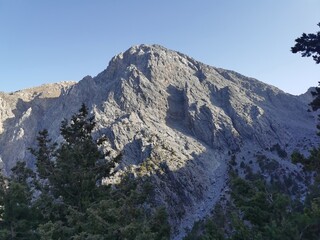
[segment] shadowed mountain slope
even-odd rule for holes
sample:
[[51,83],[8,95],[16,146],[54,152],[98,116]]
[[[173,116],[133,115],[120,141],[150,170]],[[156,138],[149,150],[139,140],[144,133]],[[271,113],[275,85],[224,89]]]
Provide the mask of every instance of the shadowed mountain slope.
[[[79,109],[82,103],[86,104],[96,116],[97,124],[96,135],[107,135],[110,141],[103,147],[107,150],[111,150],[115,153],[123,151],[123,162],[117,167],[121,172],[129,170],[135,173],[152,175],[157,189],[156,201],[165,204],[170,214],[175,239],[181,239],[186,228],[191,228],[194,221],[205,217],[224,193],[227,179],[227,164],[233,154],[252,160],[256,152],[277,155],[270,151],[276,144],[289,154],[295,149],[307,150],[316,139],[315,117],[307,111],[308,107],[305,98],[288,94],[274,87],[235,72],[209,66],[199,62],[185,55],[157,45],[138,45],[112,58],[106,70],[93,78],[88,76],[77,83],[64,83],[47,85],[37,88],[24,90],[8,94],[0,93],[0,155],[6,173],[20,160],[26,160],[31,167],[34,161],[26,148],[34,146],[37,132],[46,127],[54,140],[59,140],[59,128],[62,120],[69,117]],[[148,171],[138,172],[138,167],[145,163],[149,163],[151,167]],[[285,166],[293,171],[295,167],[288,162],[279,159]],[[106,180],[115,183],[117,178]]]

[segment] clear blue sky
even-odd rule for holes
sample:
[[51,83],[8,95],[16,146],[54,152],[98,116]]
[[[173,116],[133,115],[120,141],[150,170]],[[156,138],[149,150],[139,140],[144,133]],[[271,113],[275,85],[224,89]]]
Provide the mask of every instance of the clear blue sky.
[[316,24],[320,21],[320,0],[314,0],[193,0],[38,0],[0,0],[0,91],[8,92],[45,83],[72,80],[78,81],[88,74],[94,76],[105,69],[111,57],[137,44],[160,44],[168,48],[182,52],[207,64],[232,70],[276,86],[289,93],[298,94],[305,92],[309,86],[315,86],[320,79],[320,65],[316,65],[313,60],[290,52],[290,47],[294,45],[294,40],[304,32],[315,32],[319,30]]

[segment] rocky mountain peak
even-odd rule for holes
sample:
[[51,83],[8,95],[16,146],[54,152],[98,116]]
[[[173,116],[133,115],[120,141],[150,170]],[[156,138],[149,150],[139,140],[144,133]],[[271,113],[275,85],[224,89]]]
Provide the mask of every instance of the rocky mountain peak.
[[[307,111],[308,107],[305,98],[290,95],[274,87],[235,72],[209,66],[178,52],[170,50],[158,45],[137,45],[113,57],[107,68],[95,77],[88,76],[77,83],[65,83],[50,85],[14,93],[0,95],[0,157],[7,173],[18,160],[26,160],[31,167],[34,160],[26,148],[34,146],[37,132],[45,127],[54,140],[61,141],[59,137],[59,127],[63,118],[68,118],[80,108],[84,102],[96,116],[97,123],[96,134],[106,136],[110,141],[104,146],[105,150],[124,153],[122,162],[117,168],[120,174],[129,170],[136,174],[147,174],[153,177],[157,190],[157,202],[165,204],[170,214],[175,238],[180,240],[186,228],[192,227],[193,222],[207,215],[221,196],[226,186],[228,160],[234,155],[237,159],[255,162],[257,153],[271,156],[286,168],[296,170],[294,166],[271,150],[276,146],[289,155],[294,149],[307,150],[316,139],[315,117]],[[146,162],[152,165],[152,171],[139,172],[135,171]],[[110,183],[118,182],[116,178],[105,180]]]

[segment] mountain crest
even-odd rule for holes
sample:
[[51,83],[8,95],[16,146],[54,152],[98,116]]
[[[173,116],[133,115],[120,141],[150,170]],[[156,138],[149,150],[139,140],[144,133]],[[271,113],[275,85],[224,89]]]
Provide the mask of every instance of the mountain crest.
[[[290,95],[274,87],[232,71],[212,67],[199,62],[183,54],[170,50],[158,45],[137,45],[114,57],[105,70],[93,78],[88,76],[77,83],[63,83],[59,85],[51,85],[10,94],[0,94],[0,157],[7,172],[20,160],[26,160],[29,166],[33,166],[33,160],[27,148],[34,146],[37,132],[46,128],[53,139],[59,141],[59,130],[61,121],[77,111],[84,102],[96,116],[97,126],[95,134],[106,136],[110,141],[104,146],[104,150],[123,154],[123,161],[117,168],[122,172],[136,169],[145,162],[153,162],[154,182],[158,190],[157,201],[166,205],[171,217],[176,239],[181,239],[186,229],[192,227],[193,222],[202,218],[208,214],[220,197],[226,185],[228,163],[232,154],[241,160],[256,162],[257,153],[271,156],[287,169],[298,171],[293,165],[279,157],[272,149],[276,147],[289,154],[295,149],[306,151],[317,139],[314,115],[307,112],[308,107],[305,98]],[[110,183],[118,179],[108,179]]]

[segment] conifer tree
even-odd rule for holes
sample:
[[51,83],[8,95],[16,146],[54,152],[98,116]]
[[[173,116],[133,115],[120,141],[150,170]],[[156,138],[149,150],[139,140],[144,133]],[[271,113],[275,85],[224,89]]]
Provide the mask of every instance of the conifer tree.
[[47,130],[40,131],[37,139],[38,145],[38,149],[31,149],[31,153],[36,157],[36,164],[38,176],[38,184],[41,189],[42,197],[46,191],[47,193],[46,199],[52,197],[61,201],[65,204],[76,208],[80,211],[84,211],[91,201],[95,201],[99,193],[98,189],[103,178],[109,176],[111,170],[115,163],[119,158],[114,159],[114,161],[107,162],[104,153],[100,151],[97,143],[91,135],[96,123],[93,116],[89,115],[88,109],[83,103],[79,112],[73,115],[70,121],[66,119],[62,121],[60,132],[64,140],[59,146],[55,144],[49,139]]
[[18,163],[16,167],[12,169],[12,175],[8,180],[7,185],[4,178],[0,178],[0,204],[4,207],[0,209],[0,239],[38,239],[42,240],[87,239],[151,239],[160,240],[169,239],[170,229],[165,208],[153,209],[149,202],[149,198],[151,189],[147,179],[141,181],[127,177],[122,179],[121,183],[113,189],[102,184],[102,178],[111,176],[111,170],[120,159],[121,155],[109,161],[105,160],[105,155],[99,148],[99,141],[95,141],[92,136],[95,125],[94,116],[90,116],[87,107],[83,104],[78,113],[74,114],[70,121],[66,120],[62,122],[60,130],[63,140],[60,144],[52,143],[47,130],[40,131],[37,140],[39,146],[35,149],[30,149],[36,158],[36,174],[27,168],[25,163]]
[[[296,53],[301,52],[302,57],[311,57],[311,55],[313,59],[318,65],[320,62],[320,31],[316,32],[318,33],[308,33],[310,34],[303,33],[301,37],[297,38],[295,41],[296,42],[295,46],[291,48],[292,53]],[[320,27],[320,23],[316,24]]]
[[[303,33],[301,37],[300,37],[295,40],[295,44],[291,49],[292,53],[298,53],[300,52],[302,57],[311,57],[311,55],[313,59],[318,65],[320,62],[320,31],[319,31],[315,33],[308,33],[310,34]],[[313,97],[314,97],[313,101],[309,104],[311,107],[313,111],[317,111],[320,107],[320,82],[318,82],[318,87],[316,87],[315,91],[312,92]],[[318,130],[320,130],[320,124],[317,125]],[[316,24],[320,27],[320,23]],[[318,115],[319,119],[320,121],[320,115],[319,117]],[[319,136],[320,132],[318,132]]]
[[55,197],[62,197],[63,203],[76,207],[81,211],[85,210],[89,203],[95,200],[98,195],[98,187],[101,186],[101,182],[103,178],[109,176],[111,168],[114,166],[114,162],[107,162],[105,159],[105,154],[99,150],[97,143],[92,139],[92,132],[96,124],[93,116],[89,116],[87,107],[83,104],[78,113],[72,116],[71,121],[63,120],[60,131],[65,141],[60,145],[56,152],[55,165],[51,182],[52,183]]
[[36,167],[37,167],[36,171],[38,175],[38,176],[41,180],[45,180],[49,178],[52,175],[54,167],[54,162],[53,160],[57,144],[55,143],[53,144],[51,138],[50,140],[48,132],[45,128],[44,130],[40,131],[38,135],[37,140],[38,145],[37,149],[29,148],[30,152],[36,157]]
[[26,167],[25,162],[18,162],[16,166],[12,170],[12,176],[9,181],[7,187],[3,188],[1,192],[2,196],[3,204],[3,213],[0,226],[2,227],[0,233],[1,239],[37,239],[35,231],[37,227],[38,221],[38,217],[36,209],[33,208],[31,203],[33,194],[32,190],[32,186],[34,175],[32,171]]

